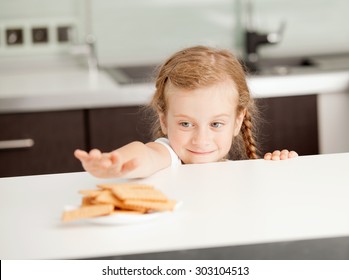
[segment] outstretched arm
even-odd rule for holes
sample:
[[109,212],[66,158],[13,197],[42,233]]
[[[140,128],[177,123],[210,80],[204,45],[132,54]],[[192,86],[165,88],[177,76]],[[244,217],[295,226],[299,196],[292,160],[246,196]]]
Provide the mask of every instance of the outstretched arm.
[[285,149],[281,151],[277,150],[276,149],[273,153],[269,153],[271,152],[265,154],[264,157],[265,160],[283,160],[296,157],[299,155],[294,151],[289,151]]
[[97,149],[94,149],[89,152],[78,150],[74,152],[75,157],[80,160],[85,170],[96,177],[103,178],[114,178],[112,177],[133,178],[145,177],[171,165],[171,158],[169,152],[162,144],[152,142],[145,144],[137,141],[126,145],[109,153],[103,153]]

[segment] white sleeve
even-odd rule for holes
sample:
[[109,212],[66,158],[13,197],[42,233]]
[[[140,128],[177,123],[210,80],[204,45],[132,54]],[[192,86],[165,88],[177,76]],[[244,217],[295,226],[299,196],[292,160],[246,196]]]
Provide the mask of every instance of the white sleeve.
[[170,154],[171,158],[171,166],[175,166],[183,164],[181,162],[181,161],[170,145],[169,140],[166,138],[162,137],[155,140],[156,143],[160,143],[161,144],[165,147],[166,147]]

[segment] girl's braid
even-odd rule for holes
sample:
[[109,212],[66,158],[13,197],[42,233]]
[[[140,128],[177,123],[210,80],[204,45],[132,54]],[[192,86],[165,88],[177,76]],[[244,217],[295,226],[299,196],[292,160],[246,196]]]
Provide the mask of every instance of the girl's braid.
[[248,156],[249,159],[258,159],[256,143],[253,134],[253,125],[252,121],[251,116],[248,110],[247,109],[242,125],[241,130],[247,156]]

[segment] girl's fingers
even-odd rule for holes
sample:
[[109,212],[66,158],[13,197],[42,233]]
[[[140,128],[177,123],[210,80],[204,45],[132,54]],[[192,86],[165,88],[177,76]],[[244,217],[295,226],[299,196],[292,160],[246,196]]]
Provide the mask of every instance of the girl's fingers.
[[124,164],[123,165],[121,171],[122,175],[123,174],[127,173],[133,170],[139,166],[139,164],[138,160],[134,159],[133,159],[129,161]]
[[102,167],[100,168],[104,168],[107,169],[111,167],[112,166],[112,162],[109,157],[106,157],[102,155],[102,158],[98,161],[98,165]]
[[92,149],[89,153],[89,154],[91,158],[92,159],[97,160],[101,159],[102,155],[101,151],[97,149]]
[[298,156],[298,153],[294,151],[290,151],[289,156],[289,158],[293,158]]
[[121,158],[118,152],[116,151],[114,151],[110,153],[110,159],[113,165],[116,165],[121,162]]
[[78,149],[74,151],[74,156],[78,159],[82,161],[87,160],[89,157],[88,153],[82,150]]
[[289,151],[285,149],[281,151],[280,155],[280,159],[283,160],[290,158],[289,157]]
[[116,173],[122,173],[123,165],[125,164],[123,159],[119,152],[115,151],[114,151],[110,153],[110,159],[112,163],[112,165]]
[[127,173],[132,171],[139,166],[139,161],[135,159],[124,162],[120,155],[116,150],[110,153],[101,153],[101,151],[97,149],[93,149],[88,153],[82,150],[76,150],[74,153],[75,156],[82,161],[85,170],[97,177],[103,178],[120,177]]
[[269,152],[264,155],[264,159],[267,160],[285,160],[285,159],[297,157],[299,155],[294,151],[289,151],[286,149],[285,149],[280,152],[279,150],[276,150],[272,153]]
[[280,156],[281,152],[279,150],[275,150],[272,154],[272,155],[271,159],[274,160],[280,160]]
[[265,160],[271,160],[272,156],[273,155],[269,152],[265,154],[264,157]]

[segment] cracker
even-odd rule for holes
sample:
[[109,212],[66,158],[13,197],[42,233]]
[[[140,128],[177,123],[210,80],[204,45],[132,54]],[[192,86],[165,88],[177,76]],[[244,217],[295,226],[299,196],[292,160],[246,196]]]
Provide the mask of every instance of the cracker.
[[107,183],[103,184],[100,184],[96,186],[102,189],[106,189],[110,190],[115,187],[125,188],[136,189],[153,189],[155,188],[151,185],[134,183]]
[[81,206],[86,206],[93,205],[94,203],[94,198],[89,196],[84,196],[83,198],[82,196],[82,201]]
[[62,219],[63,222],[68,222],[86,218],[90,218],[99,216],[108,215],[112,213],[114,209],[114,205],[108,204],[103,204],[99,205],[85,206],[74,210],[66,211],[63,212]]
[[119,210],[114,210],[112,214],[112,215],[117,214],[115,215],[120,214],[125,214],[138,215],[146,213],[143,211],[130,210],[126,210],[118,209]]
[[79,191],[79,193],[84,195],[82,198],[81,207],[71,211],[65,211],[62,216],[63,222],[73,221],[85,218],[90,218],[99,216],[119,214],[142,214],[150,212],[173,210],[176,204],[176,201],[170,200],[159,190],[150,185],[145,184],[127,183],[108,183],[97,185],[98,189],[88,189]]
[[129,199],[123,201],[125,207],[130,208],[136,209],[139,208],[143,208],[147,209],[147,212],[152,211],[173,211],[177,202],[174,200],[168,200],[164,202],[162,201],[149,201],[141,200]]
[[103,190],[98,196],[94,198],[93,203],[96,204],[111,204],[115,206],[116,207],[122,208],[123,204],[121,200],[120,200],[115,196],[108,190]]
[[102,190],[91,189],[88,189],[84,190],[80,190],[79,193],[83,195],[91,197],[95,197],[99,195],[102,191]]
[[119,210],[124,210],[135,211],[144,213],[148,212],[148,209],[142,206],[138,205],[127,205],[123,204],[122,207],[119,208]]
[[132,199],[139,200],[156,201],[160,201],[165,202],[168,200],[167,198],[160,190],[156,189],[146,189],[130,188],[126,188],[119,186],[112,188],[112,193],[121,200],[125,200]]

